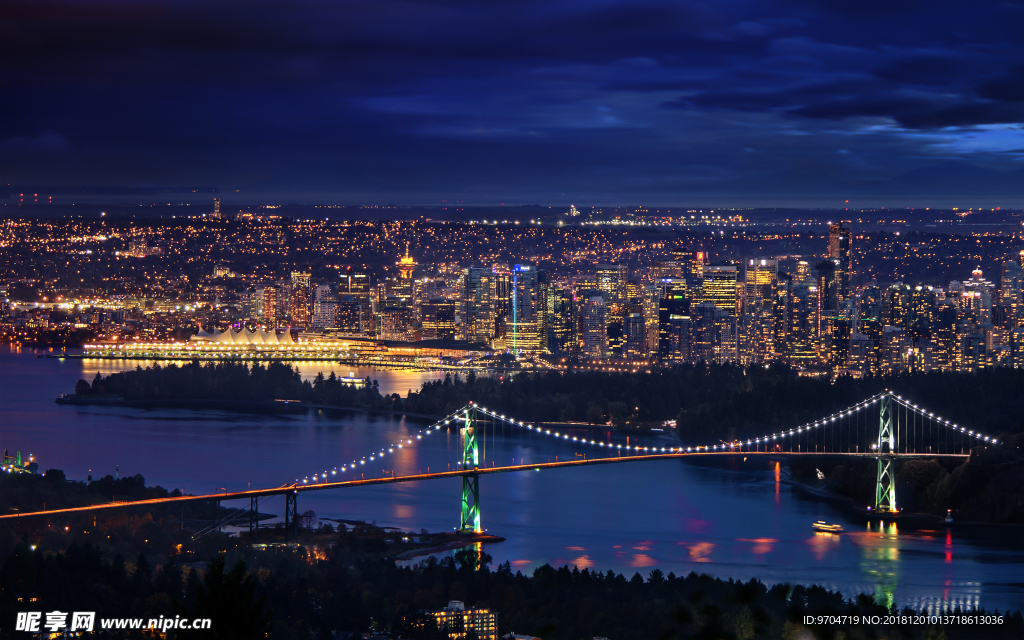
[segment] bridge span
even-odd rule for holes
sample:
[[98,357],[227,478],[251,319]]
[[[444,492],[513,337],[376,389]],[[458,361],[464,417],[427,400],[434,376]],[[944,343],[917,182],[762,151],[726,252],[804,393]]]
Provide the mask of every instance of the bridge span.
[[[676,459],[733,456],[782,457],[854,457],[875,459],[877,454],[869,453],[797,452],[775,451],[744,451],[738,450],[661,453],[599,458],[588,458],[537,463],[473,468],[402,475],[397,475],[310,484],[291,484],[272,488],[198,495],[190,495],[133,501],[104,503],[79,507],[0,515],[0,520],[21,520],[37,517],[53,517],[112,511],[122,509],[163,505],[177,505],[228,500],[242,500],[326,490],[433,480],[447,478],[464,478],[501,473],[529,471],[608,464],[614,464]],[[967,458],[968,454],[944,453],[940,454],[900,454],[900,458]]]
[[[250,536],[258,536],[259,501],[274,496],[285,496],[285,528],[297,540],[299,521],[297,498],[299,493],[365,486],[455,478],[462,479],[460,533],[481,532],[479,477],[499,473],[574,467],[721,456],[870,458],[877,462],[877,478],[873,511],[884,514],[896,514],[896,460],[910,458],[967,458],[974,446],[997,446],[998,440],[950,422],[887,390],[838,412],[804,425],[753,438],[735,439],[697,446],[640,446],[636,443],[615,443],[609,435],[605,440],[525,423],[471,403],[430,425],[415,437],[411,436],[360,459],[274,488],[101,504],[79,507],[0,515],[0,520],[23,520],[31,518],[69,516],[151,506],[183,506],[190,503],[248,499]],[[456,468],[440,471],[365,478],[366,464],[384,459],[442,430],[449,433],[454,429],[459,437],[451,442],[458,447]],[[489,432],[493,439],[499,425],[575,447],[572,459],[514,464],[498,466],[496,461],[483,460],[481,454]],[[239,514],[233,513],[207,530],[237,519]],[[334,476],[354,478],[350,480],[328,481]],[[877,404],[877,414],[869,410]]]

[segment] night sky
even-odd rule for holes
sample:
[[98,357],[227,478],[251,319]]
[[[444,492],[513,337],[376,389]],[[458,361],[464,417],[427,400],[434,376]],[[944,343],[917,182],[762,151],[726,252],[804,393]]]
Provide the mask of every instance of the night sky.
[[891,0],[542,2],[246,1],[173,2],[156,0],[78,1],[19,0],[0,3],[0,179],[5,185],[212,186],[237,201],[422,203],[540,203],[717,205],[864,206],[1024,206],[1024,2]]

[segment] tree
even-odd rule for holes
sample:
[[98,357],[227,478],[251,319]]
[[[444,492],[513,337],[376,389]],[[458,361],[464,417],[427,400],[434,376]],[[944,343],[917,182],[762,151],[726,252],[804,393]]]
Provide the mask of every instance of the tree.
[[226,563],[223,555],[219,555],[209,562],[202,586],[195,595],[193,606],[187,613],[190,618],[211,618],[211,630],[192,630],[178,634],[183,638],[213,638],[225,640],[252,640],[266,637],[270,630],[271,618],[265,607],[265,600],[255,598],[256,580],[248,575],[245,562],[240,560],[229,572],[225,570]]
[[87,394],[91,392],[91,386],[88,382],[81,378],[75,385],[75,395],[83,395]]

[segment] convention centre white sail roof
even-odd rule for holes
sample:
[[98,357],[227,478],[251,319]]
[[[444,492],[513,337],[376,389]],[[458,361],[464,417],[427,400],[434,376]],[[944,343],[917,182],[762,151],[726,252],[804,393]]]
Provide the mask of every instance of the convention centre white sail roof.
[[260,328],[256,331],[250,331],[243,329],[236,332],[230,330],[223,332],[216,332],[210,333],[200,330],[198,334],[189,339],[195,341],[229,345],[294,346],[296,343],[292,337],[290,331],[286,331],[280,334]]

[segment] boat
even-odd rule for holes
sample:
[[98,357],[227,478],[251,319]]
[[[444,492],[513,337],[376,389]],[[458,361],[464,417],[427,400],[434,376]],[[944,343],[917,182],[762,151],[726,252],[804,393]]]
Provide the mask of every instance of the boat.
[[824,521],[818,521],[812,524],[812,528],[816,531],[826,532],[831,533],[839,533],[843,532],[842,526],[838,524],[828,524]]

